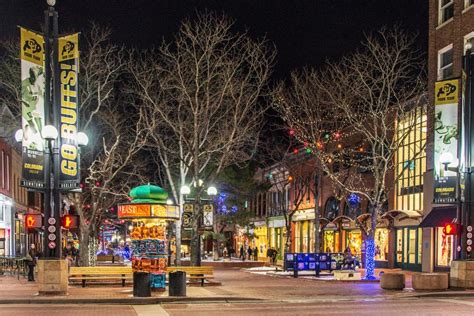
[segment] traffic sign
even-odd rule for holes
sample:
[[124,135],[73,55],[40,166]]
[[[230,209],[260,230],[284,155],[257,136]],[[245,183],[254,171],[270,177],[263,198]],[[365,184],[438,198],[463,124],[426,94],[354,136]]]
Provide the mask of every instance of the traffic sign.
[[49,226],[50,225],[54,225],[56,223],[56,219],[54,218],[49,218],[48,221]]
[[474,235],[470,232],[468,233],[467,234],[467,238],[471,239],[473,236]]
[[50,241],[48,244],[48,246],[50,249],[54,249],[56,247],[56,243],[54,241]]
[[49,234],[48,237],[49,240],[52,241],[56,240],[56,235],[54,234]]
[[50,226],[49,225],[48,230],[50,233],[55,233],[56,231],[56,227],[54,226]]
[[467,249],[467,252],[471,252],[472,251],[472,247],[470,246],[469,246],[465,249]]
[[472,232],[473,229],[472,226],[467,226],[467,230],[468,232]]

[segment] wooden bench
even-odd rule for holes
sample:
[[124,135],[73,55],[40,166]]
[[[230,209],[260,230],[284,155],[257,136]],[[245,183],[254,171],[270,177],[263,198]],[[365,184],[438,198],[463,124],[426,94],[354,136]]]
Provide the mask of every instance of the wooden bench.
[[111,263],[119,262],[120,260],[119,256],[111,255],[98,255],[97,257],[97,261],[100,262],[113,262]]
[[176,271],[181,271],[186,272],[187,278],[190,280],[201,280],[201,286],[204,286],[204,281],[208,279],[213,279],[213,267],[211,266],[173,266],[171,267],[167,267],[167,273],[168,273]]
[[69,281],[82,280],[82,286],[85,287],[86,285],[86,280],[122,280],[122,285],[124,288],[126,280],[133,280],[132,271],[131,267],[100,266],[93,267],[71,267],[69,271]]

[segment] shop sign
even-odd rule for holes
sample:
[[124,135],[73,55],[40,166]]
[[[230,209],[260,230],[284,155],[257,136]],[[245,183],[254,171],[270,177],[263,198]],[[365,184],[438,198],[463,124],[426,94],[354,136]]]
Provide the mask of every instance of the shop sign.
[[204,227],[208,228],[212,228],[213,226],[214,221],[213,218],[214,209],[213,205],[209,204],[203,206],[203,221]]
[[152,203],[151,208],[151,213],[153,217],[172,218],[179,218],[179,208],[178,206],[170,205],[165,205],[159,204],[153,205]]
[[310,209],[308,210],[296,211],[292,217],[292,221],[298,221],[311,220],[315,218],[315,214],[314,209]]
[[124,217],[125,218],[133,218],[146,217],[150,217],[151,215],[151,208],[149,204],[124,204],[118,206],[118,217],[120,218]]
[[261,227],[265,226],[266,222],[265,224],[265,221],[257,221],[259,222],[255,222],[253,223],[255,227]]
[[268,226],[269,227],[276,228],[283,227],[285,226],[285,222],[284,219],[279,219],[277,220],[270,220]]
[[435,82],[435,93],[434,144],[434,203],[456,203],[456,197],[457,174],[456,169],[459,165],[458,156],[458,147],[459,131],[458,124],[459,90],[459,79]]

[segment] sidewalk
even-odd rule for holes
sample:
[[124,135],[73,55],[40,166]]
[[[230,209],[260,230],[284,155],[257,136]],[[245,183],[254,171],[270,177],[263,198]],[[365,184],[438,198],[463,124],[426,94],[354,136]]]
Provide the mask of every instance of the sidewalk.
[[[258,273],[252,273],[236,268],[230,269],[215,269],[215,280],[223,284],[219,286],[187,286],[187,297],[169,297],[167,292],[154,292],[150,298],[134,298],[132,294],[132,286],[122,287],[118,285],[96,285],[83,288],[79,286],[70,286],[68,296],[37,296],[37,285],[23,278],[18,279],[8,276],[0,276],[0,304],[48,304],[52,303],[67,304],[95,303],[110,304],[154,304],[172,302],[212,302],[249,301],[274,302],[308,302],[334,300],[346,301],[355,300],[389,300],[403,298],[427,297],[431,296],[442,297],[462,296],[466,295],[474,296],[474,291],[416,292],[409,288],[402,291],[388,291],[381,289],[378,282],[364,283],[365,282],[326,281],[314,280],[314,277],[301,277],[296,279],[288,276],[270,276]],[[407,272],[407,287],[411,287],[411,273]]]

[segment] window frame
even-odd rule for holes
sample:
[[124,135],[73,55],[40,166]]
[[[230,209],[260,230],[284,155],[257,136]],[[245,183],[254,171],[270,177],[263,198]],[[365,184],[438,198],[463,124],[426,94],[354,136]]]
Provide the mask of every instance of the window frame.
[[[438,0],[438,25],[441,25],[447,22],[453,18],[454,14],[454,0],[449,0],[448,4],[442,5],[442,1],[444,0]],[[451,6],[453,6],[453,15],[450,17],[445,19],[444,16],[445,16],[444,13],[447,8]]]
[[445,47],[439,50],[438,49],[437,58],[437,76],[438,80],[445,80],[450,78],[444,78],[443,74],[442,76],[444,70],[450,67],[454,68],[453,67],[454,56],[453,55],[453,60],[447,65],[443,65],[445,66],[441,67],[442,56],[448,52],[449,51],[453,51],[453,44],[451,43]]

